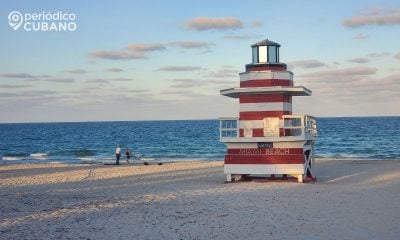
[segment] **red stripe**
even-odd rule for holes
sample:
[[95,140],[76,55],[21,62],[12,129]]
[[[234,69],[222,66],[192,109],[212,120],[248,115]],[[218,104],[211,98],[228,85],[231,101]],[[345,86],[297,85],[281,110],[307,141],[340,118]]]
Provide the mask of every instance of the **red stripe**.
[[296,155],[225,155],[224,165],[225,164],[303,164],[304,162],[304,156],[299,154],[294,154]]
[[255,103],[274,102],[286,102],[291,103],[292,101],[292,96],[291,96],[284,94],[259,94],[247,95],[243,95],[241,94],[239,98],[239,103]]
[[[264,135],[264,129],[262,128],[253,128],[252,131],[252,137],[263,137]],[[244,129],[239,129],[239,137],[244,137]]]
[[264,129],[262,128],[254,128],[252,132],[252,136],[255,137],[263,137],[264,135]]
[[294,155],[292,154],[302,155],[304,151],[303,148],[244,148],[240,149],[227,149],[227,154],[230,155],[230,154],[237,155],[264,155],[283,154],[289,154]]
[[[288,136],[292,136],[292,129],[285,129],[283,133],[282,131],[282,136]],[[283,134],[284,132],[284,135]]]
[[273,66],[257,67],[253,67],[249,66],[248,68],[246,65],[246,72],[254,71],[252,72],[259,71],[274,70],[279,71],[286,71],[286,66]]
[[286,136],[285,133],[287,129],[281,128],[280,127],[279,132],[280,137],[285,136]]
[[267,117],[277,117],[282,118],[283,115],[290,115],[292,111],[252,111],[250,112],[240,112],[239,115],[239,119],[242,120],[261,120]]
[[240,83],[240,87],[261,87],[280,86],[293,86],[293,81],[289,80],[271,79],[266,79],[264,80],[253,80],[241,81]]

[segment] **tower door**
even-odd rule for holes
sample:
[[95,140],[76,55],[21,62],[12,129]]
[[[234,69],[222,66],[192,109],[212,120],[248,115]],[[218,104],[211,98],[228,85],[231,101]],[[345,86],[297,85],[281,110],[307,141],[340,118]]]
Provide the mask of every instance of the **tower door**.
[[269,117],[263,119],[264,127],[264,136],[267,137],[279,137],[279,118],[277,117]]

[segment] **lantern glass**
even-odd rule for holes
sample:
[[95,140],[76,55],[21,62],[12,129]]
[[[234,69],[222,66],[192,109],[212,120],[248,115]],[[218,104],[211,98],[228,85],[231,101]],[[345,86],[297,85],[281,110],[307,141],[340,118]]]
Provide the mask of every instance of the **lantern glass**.
[[252,63],[257,63],[258,61],[258,47],[253,47],[252,50]]
[[267,61],[267,46],[261,46],[257,47],[259,48],[258,52],[259,56],[259,63],[266,63]]
[[270,62],[274,63],[278,62],[277,51],[277,47],[275,46],[268,46],[268,62]]

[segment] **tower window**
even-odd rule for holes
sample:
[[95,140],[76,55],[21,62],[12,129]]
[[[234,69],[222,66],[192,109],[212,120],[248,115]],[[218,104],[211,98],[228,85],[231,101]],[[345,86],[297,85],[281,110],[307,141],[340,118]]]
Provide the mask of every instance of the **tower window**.
[[277,50],[276,46],[268,46],[268,62],[274,62],[274,63],[278,62]]
[[267,61],[267,46],[260,46],[258,47],[259,61],[257,62],[262,63],[266,63]]
[[258,63],[258,47],[253,47],[252,50],[252,62],[254,63]]

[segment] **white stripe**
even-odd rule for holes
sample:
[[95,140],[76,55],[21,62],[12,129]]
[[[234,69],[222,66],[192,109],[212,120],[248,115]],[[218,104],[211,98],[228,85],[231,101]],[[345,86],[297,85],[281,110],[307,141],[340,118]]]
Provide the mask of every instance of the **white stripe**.
[[292,105],[291,103],[283,102],[269,102],[265,103],[241,103],[240,106],[240,112],[249,112],[256,111],[254,112],[261,111],[292,111]]
[[274,148],[303,148],[303,147],[305,143],[305,141],[298,141],[294,142],[274,142],[273,144]]
[[251,126],[251,128],[262,128],[264,127],[263,122],[263,120],[241,120],[239,123],[239,128],[243,129],[247,126]]
[[274,86],[270,87],[259,87],[233,88],[220,90],[220,94],[226,96],[234,98],[238,98],[241,93],[244,94],[283,94],[281,93],[287,94],[293,96],[311,96],[312,92],[312,91],[302,86]]
[[304,174],[304,164],[224,164],[224,173],[227,174]]
[[[244,129],[248,126],[251,126],[252,129],[257,129],[264,128],[264,120],[240,120],[239,123],[239,127],[240,129]],[[281,119],[280,118],[279,123],[280,128],[284,127],[283,126],[283,120]]]
[[[273,145],[274,148],[303,148],[305,141],[298,141],[294,142],[292,141],[288,141],[286,142],[274,142]],[[240,149],[247,148],[249,149],[254,148],[258,148],[258,144],[253,142],[254,143],[242,143],[238,142],[236,143],[226,143],[227,148],[230,149]]]
[[226,143],[227,148],[230,149],[237,149],[250,148],[248,149],[253,148],[258,148],[258,144],[256,143]]
[[248,72],[240,73],[240,81],[256,80],[267,79],[274,79],[289,80],[293,81],[293,73],[289,71],[261,71],[259,72]]

